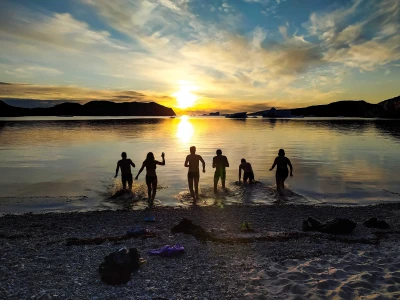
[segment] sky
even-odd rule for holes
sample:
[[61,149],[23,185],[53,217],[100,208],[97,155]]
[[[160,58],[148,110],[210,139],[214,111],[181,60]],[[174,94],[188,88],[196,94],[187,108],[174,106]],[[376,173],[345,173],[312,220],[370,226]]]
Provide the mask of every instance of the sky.
[[400,0],[185,0],[60,0],[1,0],[0,5],[0,99],[10,104],[27,107],[48,106],[67,101],[83,103],[94,100],[106,100],[118,102],[135,101],[154,101],[173,108],[178,113],[190,113],[246,111],[252,112],[270,108],[293,108],[344,100],[364,100],[374,103],[400,95]]

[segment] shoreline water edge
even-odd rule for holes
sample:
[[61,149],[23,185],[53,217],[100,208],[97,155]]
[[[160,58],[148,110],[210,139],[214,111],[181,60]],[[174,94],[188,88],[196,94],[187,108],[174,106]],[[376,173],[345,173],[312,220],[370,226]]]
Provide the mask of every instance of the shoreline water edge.
[[[240,205],[183,208],[161,207],[151,210],[131,211],[127,210],[53,213],[16,215],[8,214],[0,217],[0,250],[2,254],[0,272],[0,293],[7,299],[116,299],[350,299],[398,299],[400,295],[400,242],[398,238],[400,231],[400,202],[364,206],[346,207],[323,205]],[[132,274],[131,280],[126,284],[115,286],[105,285],[100,279],[97,269],[105,256],[123,247],[137,248],[140,254],[147,262]],[[346,218],[358,223],[351,234],[332,234],[302,231],[302,224],[310,216],[323,222],[335,218]],[[181,233],[171,233],[171,228],[178,224],[183,218],[187,218],[217,238],[206,242]],[[186,251],[181,257],[171,258],[148,256],[147,251],[169,245],[181,244]],[[153,234],[147,238],[113,239],[109,237],[124,236],[129,228],[139,226]],[[387,229],[368,228],[361,223],[372,216],[385,221],[391,226]],[[92,240],[97,237],[96,243],[79,245],[67,242],[73,240]],[[251,224],[252,231],[243,231],[242,223]]]

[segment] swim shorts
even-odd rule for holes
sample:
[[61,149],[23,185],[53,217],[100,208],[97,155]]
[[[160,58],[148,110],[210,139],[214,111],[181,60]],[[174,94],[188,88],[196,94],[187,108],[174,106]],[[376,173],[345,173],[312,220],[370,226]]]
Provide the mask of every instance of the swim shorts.
[[122,174],[121,177],[123,185],[123,186],[127,186],[126,185],[127,182],[129,186],[132,186],[133,179],[132,174]]
[[280,168],[280,169],[278,168],[276,172],[276,178],[281,180],[285,180],[288,177],[289,173],[288,169],[286,168]]
[[150,176],[146,175],[146,184],[150,184],[151,183],[155,181],[153,180],[157,180],[157,176],[151,175]]
[[252,181],[254,180],[254,173],[252,172],[244,172],[243,177],[243,182],[246,182],[247,180]]
[[200,175],[199,171],[195,172],[188,172],[188,178],[199,179]]
[[226,171],[224,170],[222,171],[216,170],[214,174],[214,178],[215,180],[221,178],[221,180],[225,180],[226,176]]

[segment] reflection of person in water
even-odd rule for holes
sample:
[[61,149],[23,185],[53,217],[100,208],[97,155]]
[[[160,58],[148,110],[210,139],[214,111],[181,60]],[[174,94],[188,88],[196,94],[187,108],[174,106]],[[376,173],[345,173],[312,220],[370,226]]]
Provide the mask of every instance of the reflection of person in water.
[[248,179],[250,184],[254,182],[254,175],[251,164],[248,162],[243,158],[241,159],[241,163],[239,166],[239,183],[241,179],[241,172],[243,169],[243,183],[246,183]]
[[135,165],[132,161],[132,160],[127,158],[127,156],[126,152],[122,152],[121,157],[123,158],[117,162],[116,173],[114,178],[116,178],[118,175],[119,168],[121,168],[121,177],[123,188],[124,189],[126,189],[126,184],[128,183],[129,190],[132,190],[132,179],[131,166],[135,167]]
[[[203,168],[203,173],[205,173],[205,162],[201,156],[196,154],[196,148],[197,147],[193,146],[189,148],[191,154],[187,155],[184,165],[184,166],[189,168],[188,171],[188,182],[190,193],[195,203],[198,198],[198,187],[200,175],[199,170],[199,162],[202,162]],[[193,183],[194,185],[194,191],[193,188]]]
[[287,166],[291,167],[290,168],[290,174],[291,178],[293,175],[292,171],[294,170],[290,161],[286,156],[285,158],[285,151],[282,149],[280,149],[276,158],[270,170],[271,172],[277,165],[276,175],[276,179],[277,191],[279,195],[283,195],[284,186],[284,182],[288,176],[288,170]]
[[220,177],[221,179],[222,187],[225,191],[225,186],[226,172],[225,168],[230,166],[227,157],[223,155],[222,156],[222,152],[219,148],[216,152],[217,156],[214,157],[212,167],[216,168],[214,176],[214,193],[217,193],[217,187],[219,179]]
[[165,165],[165,156],[164,151],[161,156],[162,158],[162,162],[155,160],[154,155],[151,151],[147,155],[146,159],[143,163],[141,168],[135,178],[137,181],[140,174],[146,166],[146,182],[148,189],[148,198],[149,206],[152,206],[155,198],[157,185],[158,182],[156,172],[156,166],[159,165]]

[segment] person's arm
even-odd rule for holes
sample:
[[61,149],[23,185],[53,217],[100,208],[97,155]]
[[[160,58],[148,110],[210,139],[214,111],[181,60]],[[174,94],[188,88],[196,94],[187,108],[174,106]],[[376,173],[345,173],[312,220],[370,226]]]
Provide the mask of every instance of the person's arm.
[[143,170],[145,166],[144,162],[138,173],[136,177],[135,176],[135,180],[138,180],[139,175],[140,175]]
[[216,161],[215,157],[213,157],[212,168],[215,168],[216,166]]
[[287,157],[287,164],[289,165],[290,169],[290,175],[292,178],[293,174],[293,167],[289,159]]
[[130,160],[130,165],[134,168],[135,168],[135,164],[131,161],[133,160]]
[[241,166],[239,166],[239,183],[241,179]]
[[162,162],[156,161],[156,164],[161,165],[165,165],[165,156],[164,151],[161,156],[162,158]]
[[116,178],[118,176],[118,172],[120,167],[119,161],[118,161],[116,169],[116,173],[114,178]]
[[275,158],[274,162],[271,168],[270,169],[271,172],[275,167],[277,163],[277,158]]
[[202,163],[203,167],[203,173],[205,173],[205,162],[201,156],[200,155],[199,159]]
[[248,164],[251,172],[253,172],[251,164],[250,163]]
[[225,155],[225,167],[229,167],[229,163],[227,158]]
[[189,167],[189,156],[187,156],[184,164],[185,167]]

